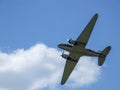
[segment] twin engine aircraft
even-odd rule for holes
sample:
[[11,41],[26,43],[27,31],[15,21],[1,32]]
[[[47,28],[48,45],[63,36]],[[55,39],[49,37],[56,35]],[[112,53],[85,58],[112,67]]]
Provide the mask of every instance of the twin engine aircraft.
[[61,85],[65,84],[65,83],[70,75],[74,68],[78,62],[80,57],[83,56],[94,56],[98,57],[98,65],[101,66],[104,64],[105,59],[107,55],[111,49],[111,46],[107,46],[103,51],[97,51],[97,52],[90,49],[85,48],[91,34],[97,20],[98,16],[97,12],[92,18],[85,28],[82,32],[78,37],[76,40],[69,39],[69,44],[59,44],[58,47],[71,53],[68,54],[70,55],[64,54],[64,51],[61,56],[66,59],[66,62],[62,78],[61,83]]

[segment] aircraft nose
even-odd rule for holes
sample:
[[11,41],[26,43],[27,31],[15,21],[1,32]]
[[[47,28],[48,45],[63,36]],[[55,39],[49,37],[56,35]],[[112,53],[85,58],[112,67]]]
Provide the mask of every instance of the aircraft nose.
[[58,47],[61,48],[62,44],[59,44]]
[[58,47],[62,49],[64,49],[65,48],[65,44],[59,44]]

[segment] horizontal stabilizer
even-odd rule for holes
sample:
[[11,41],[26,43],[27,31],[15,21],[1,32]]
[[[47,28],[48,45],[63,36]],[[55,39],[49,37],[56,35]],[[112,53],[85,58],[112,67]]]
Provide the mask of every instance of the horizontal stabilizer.
[[111,50],[111,46],[106,47],[99,55],[98,60],[98,65],[101,66],[104,64],[105,60],[105,59],[107,55],[110,51]]

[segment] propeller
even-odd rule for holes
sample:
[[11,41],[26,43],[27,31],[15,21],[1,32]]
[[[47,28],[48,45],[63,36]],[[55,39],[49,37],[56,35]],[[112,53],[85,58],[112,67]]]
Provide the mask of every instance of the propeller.
[[72,40],[72,38],[66,40],[68,41],[68,42]]
[[62,55],[63,57],[64,52],[63,50],[61,57]]

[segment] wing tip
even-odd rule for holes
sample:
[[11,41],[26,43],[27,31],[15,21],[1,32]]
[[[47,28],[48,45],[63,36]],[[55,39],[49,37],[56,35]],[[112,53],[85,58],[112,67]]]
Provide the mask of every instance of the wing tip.
[[94,17],[98,18],[98,14],[97,12],[94,16]]
[[65,83],[66,82],[61,82],[61,85],[64,85]]
[[98,16],[98,13],[95,13],[95,16]]

